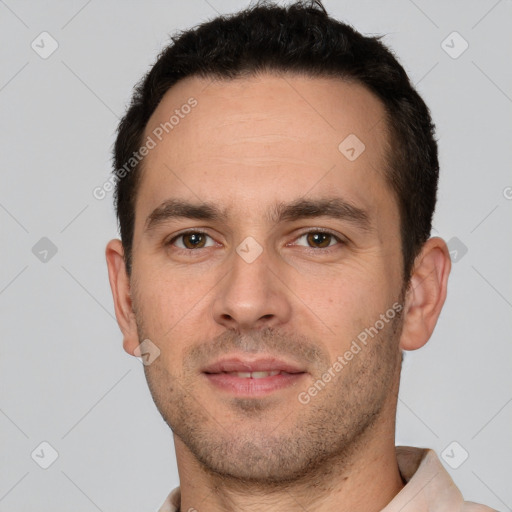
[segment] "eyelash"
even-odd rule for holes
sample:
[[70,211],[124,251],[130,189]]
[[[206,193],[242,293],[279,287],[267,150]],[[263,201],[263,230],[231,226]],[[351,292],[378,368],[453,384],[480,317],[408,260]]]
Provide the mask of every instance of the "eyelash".
[[[339,243],[332,245],[330,245],[324,248],[317,248],[306,245],[305,249],[316,252],[322,251],[323,252],[329,252],[339,245],[345,245],[347,242],[331,231],[323,228],[314,228],[301,233],[294,239],[297,240],[308,234],[323,233],[331,236]],[[193,229],[184,231],[172,237],[169,241],[165,242],[165,246],[172,246],[176,240],[187,235],[193,234],[197,234],[209,237],[213,240],[213,238],[206,232],[199,229]],[[192,252],[196,252],[204,248],[191,249],[176,247],[176,250],[190,253]]]

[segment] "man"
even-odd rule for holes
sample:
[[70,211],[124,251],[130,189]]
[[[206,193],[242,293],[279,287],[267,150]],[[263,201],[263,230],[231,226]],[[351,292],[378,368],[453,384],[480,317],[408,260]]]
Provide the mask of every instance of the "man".
[[106,254],[116,313],[127,353],[143,357],[146,376],[154,401],[174,435],[180,486],[170,494],[160,511],[304,511],[484,511],[490,508],[465,502],[433,450],[394,446],[396,409],[403,350],[417,350],[429,340],[446,297],[451,258],[443,239],[429,238],[438,182],[437,148],[430,113],[391,52],[376,38],[368,38],[328,16],[319,1],[280,7],[265,3],[229,17],[221,17],[175,37],[137,88],[131,104],[120,125],[114,151],[117,211],[122,239],[109,242]]

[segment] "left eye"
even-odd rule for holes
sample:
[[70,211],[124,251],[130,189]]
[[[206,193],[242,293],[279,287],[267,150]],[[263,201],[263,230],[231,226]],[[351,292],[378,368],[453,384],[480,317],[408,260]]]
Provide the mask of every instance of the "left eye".
[[320,249],[329,247],[336,244],[340,242],[341,240],[332,234],[327,232],[317,231],[311,231],[300,236],[297,240],[305,240],[306,244],[311,247]]
[[[205,233],[201,232],[189,232],[187,233],[183,233],[179,235],[172,239],[169,243],[170,245],[174,245],[181,249],[199,249],[207,247],[214,245],[213,241],[210,236]],[[207,244],[208,238],[211,243]]]

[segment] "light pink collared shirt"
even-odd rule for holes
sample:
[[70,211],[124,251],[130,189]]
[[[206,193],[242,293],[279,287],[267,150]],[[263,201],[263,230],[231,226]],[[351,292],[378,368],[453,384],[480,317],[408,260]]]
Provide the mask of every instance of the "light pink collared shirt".
[[[404,487],[381,512],[497,512],[496,510],[483,505],[464,501],[463,496],[433,450],[429,449],[401,446],[396,446],[396,453],[400,472],[407,483]],[[181,496],[180,488],[176,487],[170,494],[158,512],[186,512],[179,509]]]

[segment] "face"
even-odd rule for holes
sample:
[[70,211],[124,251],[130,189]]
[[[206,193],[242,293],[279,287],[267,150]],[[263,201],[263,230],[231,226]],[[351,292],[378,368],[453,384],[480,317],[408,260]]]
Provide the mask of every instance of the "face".
[[[148,338],[161,353],[145,370],[154,401],[175,435],[178,460],[190,457],[213,473],[276,482],[299,477],[326,460],[354,448],[379,423],[394,421],[393,396],[399,378],[402,283],[402,261],[397,202],[384,177],[387,141],[383,106],[366,88],[334,79],[266,75],[258,77],[217,82],[190,77],[169,90],[149,122],[145,133],[157,142],[146,157],[136,203],[131,298],[140,342]],[[157,130],[174,114],[178,115],[168,133]],[[183,108],[192,96],[194,108]],[[133,352],[132,342],[125,342],[126,350]]]

